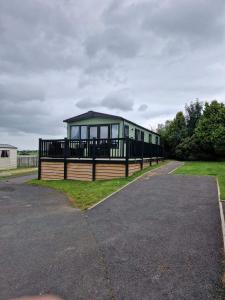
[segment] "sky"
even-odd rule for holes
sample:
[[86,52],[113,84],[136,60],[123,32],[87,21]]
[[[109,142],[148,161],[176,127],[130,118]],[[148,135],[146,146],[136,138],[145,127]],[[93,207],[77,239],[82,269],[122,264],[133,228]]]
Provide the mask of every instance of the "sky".
[[110,0],[0,0],[0,143],[8,143],[16,146],[20,149],[37,149],[38,138],[62,138],[66,136],[66,125],[62,120],[92,110],[119,115],[154,130],[158,124],[174,117],[177,111],[184,109],[185,103],[189,103],[197,98],[201,101],[210,101],[216,99],[224,103],[225,88],[225,0],[217,0]]

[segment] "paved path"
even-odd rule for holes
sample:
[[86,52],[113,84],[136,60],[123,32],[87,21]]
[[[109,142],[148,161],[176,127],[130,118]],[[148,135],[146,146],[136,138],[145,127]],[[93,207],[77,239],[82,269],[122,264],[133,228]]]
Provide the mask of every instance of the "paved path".
[[155,176],[148,174],[124,189],[90,211],[83,213],[68,206],[67,198],[51,189],[0,181],[0,300],[27,294],[41,294],[50,292],[59,295],[65,300],[84,299],[210,299],[218,299],[219,283],[221,274],[222,250],[221,233],[216,185],[212,177],[185,176],[165,175],[179,164],[174,162],[168,166],[154,171]]
[[4,184],[21,184],[27,182],[29,180],[33,179],[37,179],[38,175],[38,173],[36,172],[33,173],[25,175],[12,176],[1,179],[0,178],[0,183],[2,184],[6,183]]

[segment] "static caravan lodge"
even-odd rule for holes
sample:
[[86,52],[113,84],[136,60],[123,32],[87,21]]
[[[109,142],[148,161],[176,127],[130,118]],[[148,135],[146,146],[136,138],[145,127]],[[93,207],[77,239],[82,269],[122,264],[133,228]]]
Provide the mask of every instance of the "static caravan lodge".
[[0,144],[0,170],[7,169],[12,169],[17,168],[17,148],[11,145],[5,144]]
[[156,133],[133,122],[123,118],[119,116],[102,113],[91,111],[65,120],[63,121],[67,123],[67,137],[70,139],[94,139],[92,138],[101,139],[106,139],[110,138],[114,139],[121,138],[130,138],[139,141],[143,141],[149,143],[160,145],[160,136]]
[[39,140],[39,179],[61,179],[88,180],[109,179],[130,176],[135,172],[150,165],[154,161],[158,162],[163,156],[163,151],[160,139],[160,135],[131,121],[119,116],[91,111],[89,111],[83,114],[64,120],[67,124],[67,137],[63,139],[53,140]]

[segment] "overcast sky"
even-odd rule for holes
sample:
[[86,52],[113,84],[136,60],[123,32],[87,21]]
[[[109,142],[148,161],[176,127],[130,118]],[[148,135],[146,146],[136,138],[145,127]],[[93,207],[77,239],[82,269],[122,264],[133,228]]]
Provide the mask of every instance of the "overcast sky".
[[0,0],[0,143],[10,143],[22,149],[36,149],[38,137],[58,138],[66,135],[65,125],[62,120],[90,110],[117,114],[150,128],[156,128],[157,124],[172,118],[178,110],[182,110],[185,104],[198,97],[201,101],[217,99],[224,102],[225,90],[225,0],[219,0],[120,0],[116,1],[100,0]]

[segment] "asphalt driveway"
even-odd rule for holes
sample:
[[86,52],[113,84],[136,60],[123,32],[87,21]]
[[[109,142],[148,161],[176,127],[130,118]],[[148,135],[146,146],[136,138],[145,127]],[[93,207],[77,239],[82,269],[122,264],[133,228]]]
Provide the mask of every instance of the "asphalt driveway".
[[8,299],[24,295],[51,293],[56,294],[67,300],[82,299],[218,299],[220,290],[220,278],[222,270],[222,239],[217,198],[217,190],[214,178],[209,177],[165,175],[178,164],[172,163],[164,169],[160,169],[144,176],[90,211],[83,213],[69,206],[67,200],[62,194],[47,188],[32,186],[23,183],[23,181],[0,181],[0,299]]

